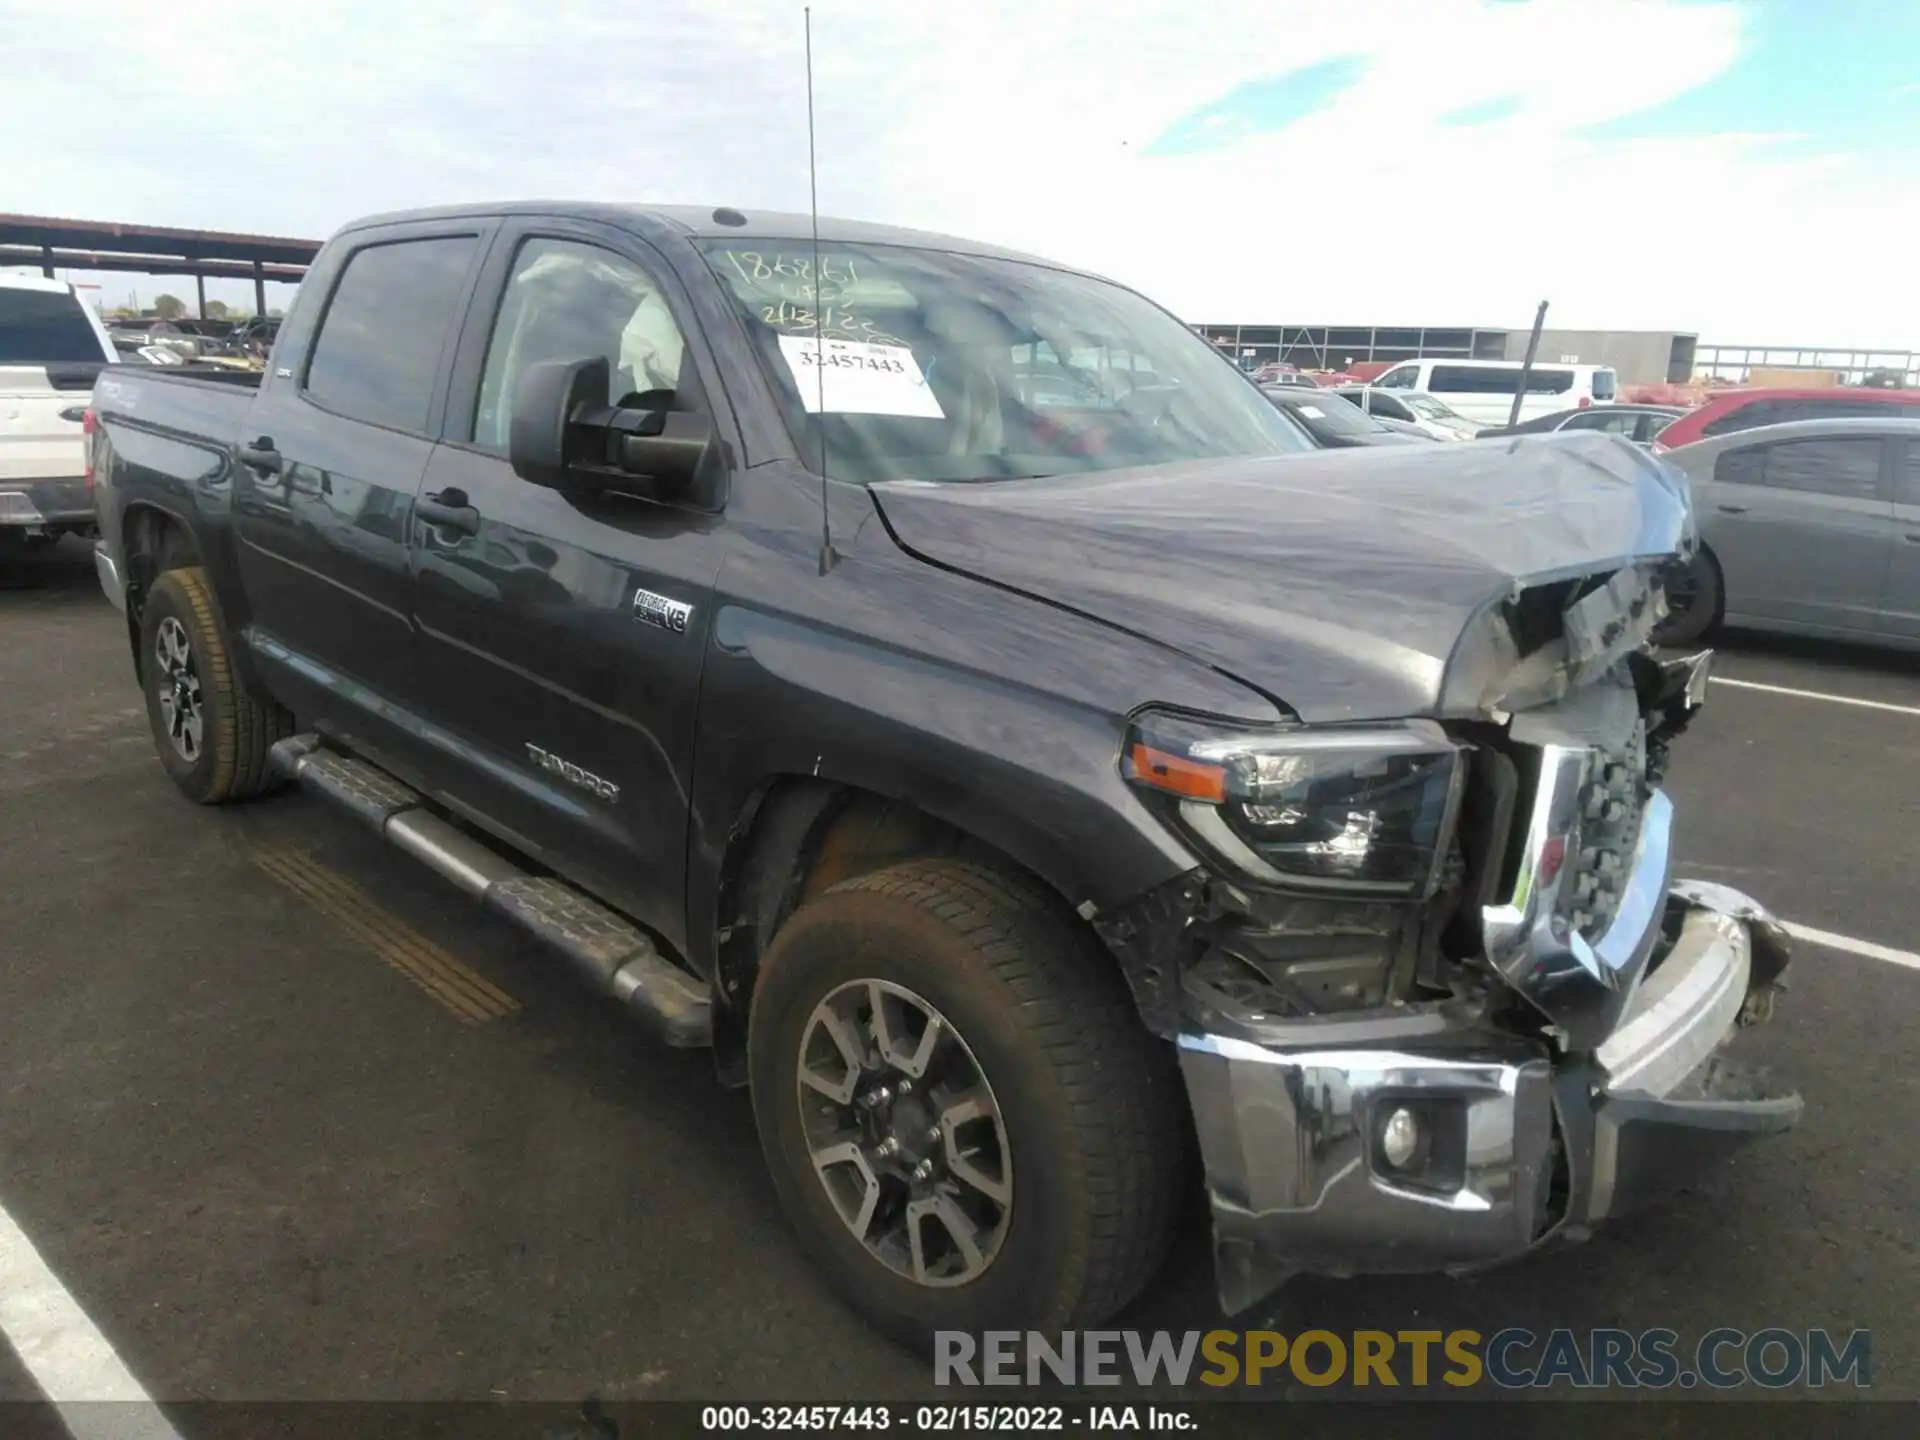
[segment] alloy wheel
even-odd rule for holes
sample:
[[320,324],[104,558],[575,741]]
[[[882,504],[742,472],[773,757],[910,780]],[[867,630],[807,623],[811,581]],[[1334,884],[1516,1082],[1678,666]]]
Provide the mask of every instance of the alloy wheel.
[[200,757],[203,734],[202,690],[192,649],[184,626],[174,616],[165,616],[157,629],[155,653],[159,668],[155,683],[162,716],[169,738],[177,753],[190,764]]
[[953,1287],[975,1280],[992,1264],[1006,1236],[1012,1214],[1013,1174],[1006,1124],[987,1078],[963,1037],[933,1004],[902,985],[861,978],[839,985],[812,1010],[801,1038],[797,1071],[802,1130],[814,1171],[842,1221],[870,1253],[896,1273],[924,1286]]

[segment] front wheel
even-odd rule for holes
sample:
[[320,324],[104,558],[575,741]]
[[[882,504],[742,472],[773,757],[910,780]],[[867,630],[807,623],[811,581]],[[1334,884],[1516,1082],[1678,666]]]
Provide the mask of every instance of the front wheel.
[[1668,646],[1685,646],[1699,642],[1718,622],[1722,596],[1720,571],[1713,555],[1703,545],[1685,565],[1670,572],[1666,586],[1669,613],[1653,633],[1655,643]]
[[756,987],[748,1038],[752,1095],[763,1148],[780,1199],[803,1242],[842,1297],[895,1337],[922,1343],[936,1330],[1034,1329],[1050,1332],[1103,1320],[1132,1298],[1161,1262],[1176,1219],[1186,1152],[1179,1082],[1170,1048],[1144,1031],[1111,958],[1033,882],[982,866],[943,860],[909,862],[841,884],[802,908],[774,939]]

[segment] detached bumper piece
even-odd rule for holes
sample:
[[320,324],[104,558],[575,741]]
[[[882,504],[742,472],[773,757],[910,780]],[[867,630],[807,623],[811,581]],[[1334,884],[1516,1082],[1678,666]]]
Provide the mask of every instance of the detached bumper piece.
[[1737,1028],[1767,1018],[1788,960],[1786,933],[1757,903],[1727,888],[1680,881],[1669,890],[1645,974],[1606,1041],[1586,1056],[1556,1057],[1546,1046],[1480,1028],[1465,1014],[1439,1006],[1243,1026],[1235,1034],[1183,1033],[1178,1044],[1207,1170],[1222,1304],[1233,1314],[1297,1273],[1350,1274],[1473,1270],[1512,1259],[1551,1241],[1582,1239],[1599,1223],[1663,1192],[1749,1137],[1788,1128],[1801,1113],[1800,1097],[1722,1052]]
[[558,880],[529,874],[431,810],[425,797],[368,762],[325,748],[317,735],[303,734],[282,739],[269,753],[275,769],[364,823],[481,902],[483,906],[560,952],[598,989],[617,998],[670,1047],[695,1048],[711,1044],[709,992],[696,977],[666,959],[646,934],[616,913]]

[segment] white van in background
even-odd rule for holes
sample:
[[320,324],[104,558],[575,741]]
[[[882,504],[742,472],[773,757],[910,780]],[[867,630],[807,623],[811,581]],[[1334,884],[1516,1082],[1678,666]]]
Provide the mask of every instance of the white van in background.
[[[1519,362],[1430,358],[1406,361],[1381,374],[1370,383],[1377,388],[1426,391],[1467,419],[1489,426],[1509,424],[1513,397],[1522,372]],[[1610,366],[1536,362],[1528,376],[1528,387],[1519,418],[1523,421],[1562,410],[1615,402],[1618,378]]]
[[88,531],[94,524],[93,500],[88,482],[83,422],[98,371],[118,358],[104,328],[68,283],[36,276],[0,273],[0,555],[53,542],[63,533]]

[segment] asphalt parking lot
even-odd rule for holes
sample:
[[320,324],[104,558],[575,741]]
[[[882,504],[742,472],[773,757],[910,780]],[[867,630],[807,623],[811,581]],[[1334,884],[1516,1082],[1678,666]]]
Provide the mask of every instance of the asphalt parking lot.
[[[180,799],[152,755],[119,616],[98,594],[86,548],[68,541],[0,603],[0,1203],[149,1393],[162,1401],[259,1399],[904,1398],[931,1393],[930,1370],[841,1310],[792,1245],[762,1170],[746,1096],[714,1085],[707,1056],[652,1049],[613,1007],[372,837],[299,795],[228,810],[197,809]],[[1910,1182],[1920,1080],[1911,1060],[1920,971],[1885,958],[1802,944],[1790,992],[1748,1052],[1796,1076],[1808,1106],[1797,1130],[1749,1149],[1710,1182],[1579,1247],[1475,1278],[1295,1282],[1238,1323],[1288,1329],[1583,1327],[1871,1329],[1874,1396],[1920,1399],[1920,1220]],[[1709,708],[1685,742],[1673,776],[1684,872],[1749,889],[1788,921],[1905,952],[1920,948],[1911,866],[1920,818],[1920,660],[1735,636]],[[1180,1331],[1219,1323],[1198,1212],[1165,1278],[1120,1324]],[[33,1397],[32,1378],[0,1344],[0,1400]]]

